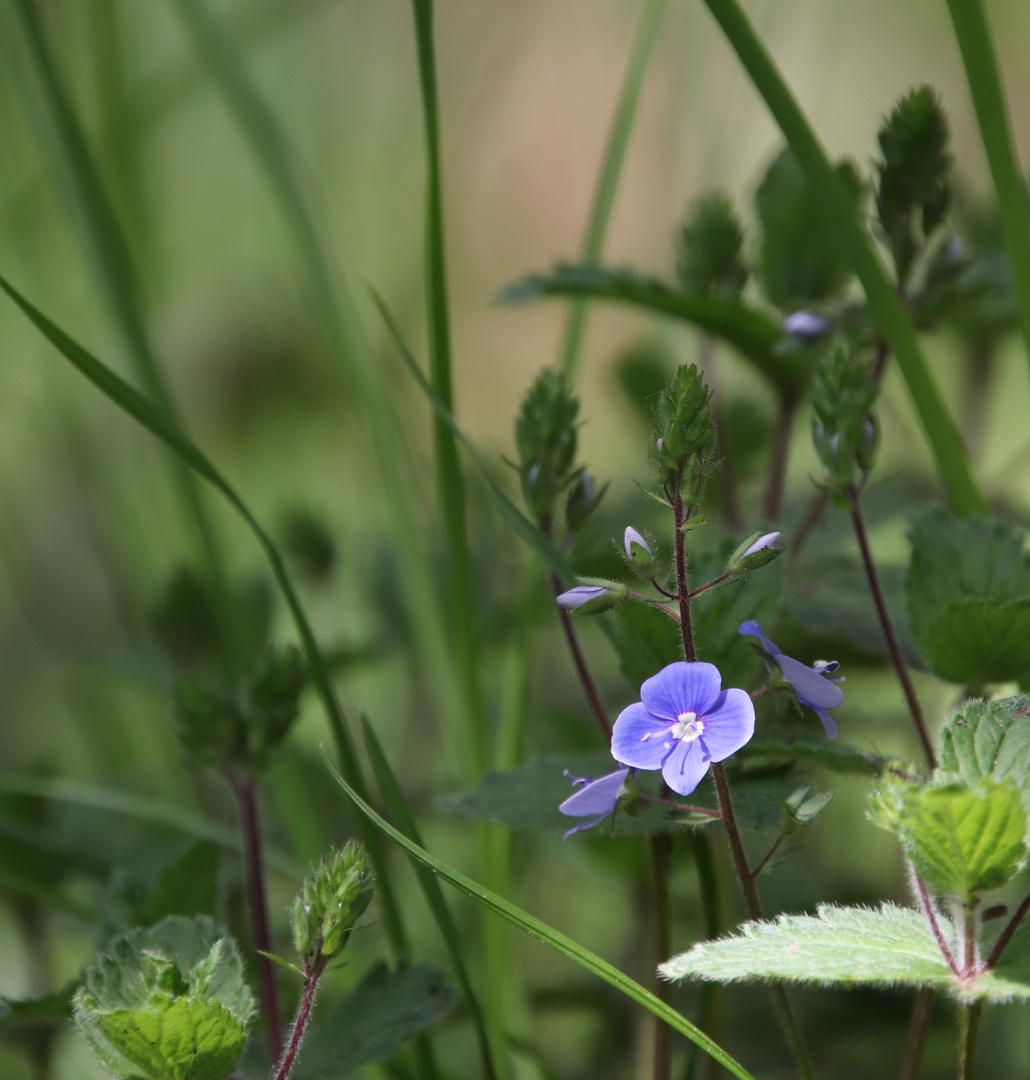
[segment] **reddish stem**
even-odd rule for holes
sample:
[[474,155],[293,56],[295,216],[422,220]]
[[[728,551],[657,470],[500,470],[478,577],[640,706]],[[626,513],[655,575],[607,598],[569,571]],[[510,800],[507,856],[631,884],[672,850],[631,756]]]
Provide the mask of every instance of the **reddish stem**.
[[1028,894],[1005,927],[992,949],[984,965],[984,970],[990,970],[997,964],[1003,952],[1009,943],[1014,933],[1030,910],[1030,894]]
[[962,973],[954,957],[943,936],[936,913],[927,891],[925,884],[909,863],[910,871],[920,907],[930,926],[936,942],[949,967],[957,977],[961,977]]
[[677,491],[673,506],[674,511],[675,531],[674,549],[678,600],[680,612],[680,623],[685,659],[689,662],[696,661],[696,656],[692,631],[690,603],[686,565],[685,545],[683,531],[683,526],[686,519],[686,512],[682,496],[677,483]]
[[858,492],[853,488],[850,493],[851,505],[851,514],[867,577],[889,653],[906,698],[910,713],[917,729],[930,769],[936,768],[936,759],[921,707],[902,655],[895,633],[875,567],[862,514],[860,510]]
[[763,507],[763,513],[766,520],[775,521],[780,515],[790,439],[799,398],[793,393],[786,393],[780,399],[769,473]]
[[287,1047],[278,1065],[274,1080],[287,1080],[299,1051],[309,1019],[314,1000],[318,982],[327,962],[324,958],[320,957],[310,967],[305,963],[305,987]]
[[[568,612],[559,607],[559,618],[578,677],[599,728],[607,741],[611,739],[611,729],[601,700],[582,653]],[[556,597],[564,590],[558,575],[551,573],[552,589]]]
[[259,826],[253,775],[245,774],[242,778],[226,771],[237,798],[243,836],[248,898],[254,947],[258,952],[256,964],[259,979],[262,1014],[264,1019],[270,1059],[277,1062],[282,1051],[282,1041],[277,994],[272,963],[263,953],[272,952],[265,890]]

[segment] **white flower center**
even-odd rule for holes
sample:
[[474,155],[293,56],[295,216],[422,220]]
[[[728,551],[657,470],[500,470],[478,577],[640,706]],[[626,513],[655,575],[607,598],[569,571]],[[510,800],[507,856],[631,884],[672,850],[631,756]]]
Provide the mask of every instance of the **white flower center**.
[[696,740],[701,736],[704,730],[704,720],[698,718],[696,712],[688,711],[678,715],[676,722],[672,726],[670,733],[674,739],[689,742]]

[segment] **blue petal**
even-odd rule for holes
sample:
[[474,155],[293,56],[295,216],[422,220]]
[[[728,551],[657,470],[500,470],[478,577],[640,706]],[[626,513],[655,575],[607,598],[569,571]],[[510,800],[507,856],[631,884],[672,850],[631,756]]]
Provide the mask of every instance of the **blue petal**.
[[811,706],[820,718],[824,726],[826,734],[829,738],[834,738],[838,733],[838,727],[835,721],[825,709],[815,706]]
[[779,655],[776,661],[786,679],[794,689],[801,704],[817,708],[833,708],[838,706],[844,701],[844,693],[836,683],[826,678],[811,668],[788,656]]
[[625,708],[615,722],[612,735],[611,752],[616,761],[645,770],[655,770],[659,768],[671,749],[670,721],[652,715],[643,704],[639,702]]
[[572,835],[578,832],[594,827],[606,818],[609,814],[603,813],[588,821],[578,823],[563,833],[563,840],[567,839]]
[[646,680],[641,687],[641,700],[646,709],[655,716],[674,721],[683,713],[692,712],[702,717],[714,704],[718,698],[721,687],[721,676],[717,668],[710,663],[678,661],[667,666],[654,676]]
[[559,805],[559,811],[565,815],[579,817],[596,814],[606,815],[614,810],[625,780],[629,772],[628,768],[620,768],[614,772],[587,783],[576,791]]
[[719,762],[732,755],[749,741],[754,733],[755,719],[754,705],[749,694],[742,689],[730,689],[721,694],[717,708],[706,714],[702,738],[713,762]]
[[690,742],[680,742],[674,749],[664,764],[662,771],[663,777],[668,786],[679,795],[688,795],[692,793],[708,771],[711,761],[702,744],[703,738]]
[[756,636],[761,640],[763,650],[773,658],[777,658],[782,655],[782,650],[773,642],[765,636],[761,626],[756,620],[746,620],[739,625],[738,629],[738,633],[743,635]]

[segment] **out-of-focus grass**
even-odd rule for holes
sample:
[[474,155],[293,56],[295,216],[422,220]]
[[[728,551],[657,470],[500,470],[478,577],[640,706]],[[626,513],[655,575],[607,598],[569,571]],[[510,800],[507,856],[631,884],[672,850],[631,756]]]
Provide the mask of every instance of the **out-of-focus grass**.
[[[46,20],[141,274],[149,330],[191,431],[266,522],[301,504],[322,512],[339,544],[339,571],[328,585],[304,594],[325,647],[375,645],[379,654],[343,669],[336,684],[347,709],[367,708],[432,848],[450,863],[468,866],[471,828],[433,813],[432,797],[461,783],[461,746],[428,705],[427,674],[413,664],[399,598],[395,548],[354,390],[332,367],[309,310],[307,286],[271,198],[233,123],[166,4],[46,4]],[[183,771],[172,731],[167,679],[147,631],[147,613],[170,570],[192,550],[158,448],[60,363],[10,305],[0,304],[0,756],[5,769],[37,769],[196,806],[232,824],[212,787]],[[437,27],[456,415],[505,483],[513,412],[534,371],[557,357],[565,318],[559,307],[508,310],[491,302],[500,284],[578,252],[636,10],[613,0],[534,3],[438,4]],[[407,5],[370,0],[217,4],[326,210],[318,225],[348,279],[375,282],[422,356],[422,140],[413,34]],[[669,5],[651,62],[606,245],[606,260],[671,273],[673,227],[691,196],[718,183],[746,210],[759,172],[780,143],[769,119],[702,5]],[[829,151],[869,164],[878,119],[911,84],[937,85],[952,122],[959,173],[978,189],[987,183],[972,111],[943,4],[933,2],[757,4],[751,13]],[[0,269],[97,352],[131,370],[36,140],[42,102],[10,3],[0,9]],[[626,847],[516,839],[514,899],[646,978],[621,871],[638,857]],[[648,336],[678,360],[696,358],[693,334],[622,312],[592,311],[578,374],[584,401],[583,460],[614,485],[603,525],[610,534],[648,514],[629,479],[642,476],[644,430],[620,395],[611,370],[619,349]],[[504,587],[523,561],[479,480],[470,479],[470,524],[487,714],[497,712],[512,598]],[[433,501],[429,410],[399,364],[370,304],[358,309],[423,487],[412,513],[420,534],[406,539],[443,560]],[[769,890],[771,903],[804,879],[807,895],[870,900],[903,887],[881,835],[854,825],[860,878],[820,839]],[[1025,511],[1025,412],[1025,360],[1016,345],[1003,349],[988,415],[982,471]],[[321,783],[314,751],[326,732],[308,701],[289,765],[271,779],[270,832],[277,845],[299,847],[320,830],[334,839],[355,826],[326,784],[324,822],[300,821],[291,793]],[[530,653],[530,748],[562,746],[581,703],[544,606],[534,613],[543,638]],[[1026,145],[1029,13],[1011,2],[991,11],[1018,145]],[[881,676],[851,677],[841,719],[867,743],[895,749],[892,687]],[[886,388],[884,476],[902,464],[931,475],[902,384],[892,372]],[[549,1050],[571,1073],[588,1069],[591,1014],[573,999],[540,1025]],[[63,914],[50,916],[53,979],[72,976],[92,947],[91,930]],[[1,992],[30,993],[32,972],[16,917],[0,922]],[[234,574],[263,573],[258,553],[235,522],[213,510]],[[928,344],[948,404],[961,416],[962,378],[953,342]],[[600,635],[583,634],[613,710],[631,700]],[[547,954],[525,950],[529,981],[561,994],[574,982],[568,968]],[[847,784],[821,827],[828,838],[861,816],[861,784]],[[725,392],[770,407],[746,369],[728,355],[722,369]],[[800,424],[787,492],[800,506],[814,465]],[[442,1037],[456,1072],[473,1067],[467,1026],[458,1021]],[[90,1075],[71,1039],[60,1048],[54,1080]],[[430,919],[420,907],[412,929],[416,952],[442,955]],[[682,871],[682,937],[693,930],[698,902],[691,873]],[[904,1035],[863,998],[854,1008],[869,1024],[883,1023],[885,1054]],[[946,1069],[947,1016],[941,1009],[927,1072]],[[999,1068],[1026,1068],[1017,1036],[998,1035],[1011,1054]],[[905,558],[897,527],[877,537],[894,563]],[[837,1024],[844,1007],[804,1002]],[[356,946],[370,957],[381,948],[369,933]],[[100,886],[84,880],[73,886],[95,902]],[[999,1010],[999,1032],[1024,1012]],[[0,1073],[18,1077],[14,1062],[0,1057]],[[829,1042],[826,1058],[853,1060]],[[854,1076],[876,1071],[856,1059]],[[281,605],[275,629],[289,633]]]

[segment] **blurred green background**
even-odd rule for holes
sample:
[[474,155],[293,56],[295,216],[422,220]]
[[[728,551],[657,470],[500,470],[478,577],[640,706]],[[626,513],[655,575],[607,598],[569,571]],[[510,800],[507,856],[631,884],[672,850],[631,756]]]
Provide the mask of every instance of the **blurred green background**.
[[[321,234],[354,298],[375,374],[397,410],[414,467],[416,535],[395,535],[366,431],[363,399],[328,358],[283,216],[223,100],[169,4],[103,0],[54,0],[37,6],[140,274],[148,328],[187,428],[278,538],[287,538],[290,513],[310,510],[329,530],[337,551],[332,575],[305,583],[304,596],[349,716],[370,715],[434,850],[468,869],[472,827],[433,806],[437,795],[463,787],[460,738],[435,708],[398,599],[397,545],[438,550],[429,412],[398,360],[364,289],[367,282],[383,293],[418,355],[424,357],[422,134],[411,10],[398,0],[259,0],[212,4],[282,126],[317,211]],[[172,573],[196,558],[164,451],[75,374],[8,301],[0,307],[0,773],[65,779],[194,811],[232,828],[235,816],[221,784],[184,768],[172,721],[170,674],[155,645],[151,616]],[[639,5],[598,0],[438,3],[436,9],[456,415],[504,484],[516,406],[536,371],[557,359],[566,314],[561,304],[509,309],[494,302],[501,285],[578,252]],[[674,229],[690,199],[718,185],[748,218],[755,185],[782,140],[706,11],[696,3],[669,3],[646,81],[605,248],[605,262],[672,276]],[[749,11],[828,149],[868,170],[881,117],[913,84],[937,87],[951,121],[958,180],[973,199],[987,186],[979,139],[944,4],[806,0],[749,4]],[[72,801],[16,799],[0,780],[0,996],[30,996],[65,984],[90,956],[116,862],[147,882],[188,846],[182,833]],[[70,333],[132,380],[132,367],[88,248],[49,109],[13,0],[0,2],[0,271]],[[541,584],[529,602],[513,586],[525,558],[477,479],[469,484],[487,714],[498,713],[516,612],[528,608],[533,632],[525,755],[591,748],[581,701]],[[583,401],[580,458],[612,486],[596,543],[653,517],[631,481],[645,476],[643,420],[615,377],[619,355],[643,345],[669,367],[698,358],[693,331],[611,307],[591,311],[578,385]],[[514,900],[646,980],[649,962],[624,872],[645,858],[630,842],[580,838],[563,846],[558,835],[516,839]],[[802,855],[764,885],[769,910],[904,896],[901,862],[892,843],[863,820],[864,780],[848,780]],[[1020,342],[1002,343],[982,406],[970,392],[961,345],[944,335],[929,342],[935,371],[972,444],[984,486],[1026,516],[1029,388]],[[600,1022],[607,993],[543,950],[515,942],[535,992],[535,1031],[554,1076],[629,1076],[643,1034],[628,1009],[617,1032]],[[263,809],[269,841],[297,869],[354,829],[341,795],[325,777],[317,749],[329,735],[311,694],[287,756],[272,772]],[[818,995],[798,995],[819,1056],[838,1077],[873,1077],[899,1057],[909,1008],[904,995]],[[870,495],[877,548],[888,567],[906,559],[902,512],[932,497],[933,475],[899,378],[886,380],[881,478],[905,472]],[[856,656],[838,718],[850,742],[884,753],[910,750],[894,683]],[[1030,7],[1010,0],[989,5],[1018,145],[1030,140]],[[767,1042],[771,1057],[761,1076],[789,1075],[788,1062],[757,990],[727,994],[725,1045],[747,1061]],[[293,638],[256,546],[215,498],[207,499],[236,577],[267,595],[274,639]],[[1028,1074],[1026,1008],[995,1009],[983,1032],[984,1076]],[[719,361],[720,390],[748,424],[771,424],[772,398],[728,351]],[[796,423],[785,516],[796,519],[810,494],[814,462],[805,415]],[[584,631],[612,714],[635,698],[600,637]],[[71,1031],[57,1041],[52,1080],[101,1076]],[[674,878],[679,949],[696,933],[699,904],[689,865]],[[467,1018],[451,1016],[441,1037],[454,1076],[474,1070]],[[923,1077],[949,1075],[950,1015],[939,1005]],[[241,922],[238,862],[226,855],[221,870],[223,915]],[[297,877],[272,874],[278,940]],[[418,957],[443,956],[430,921],[413,911]],[[930,715],[941,716],[953,692],[925,678],[919,684]],[[830,519],[812,545],[850,551],[848,532]],[[0,1076],[31,1076],[13,1045],[0,1043]],[[744,475],[745,510],[758,523],[761,472]],[[363,966],[384,952],[377,928],[357,937]],[[56,846],[51,868],[36,866],[40,836]],[[68,870],[67,853],[89,856]]]

